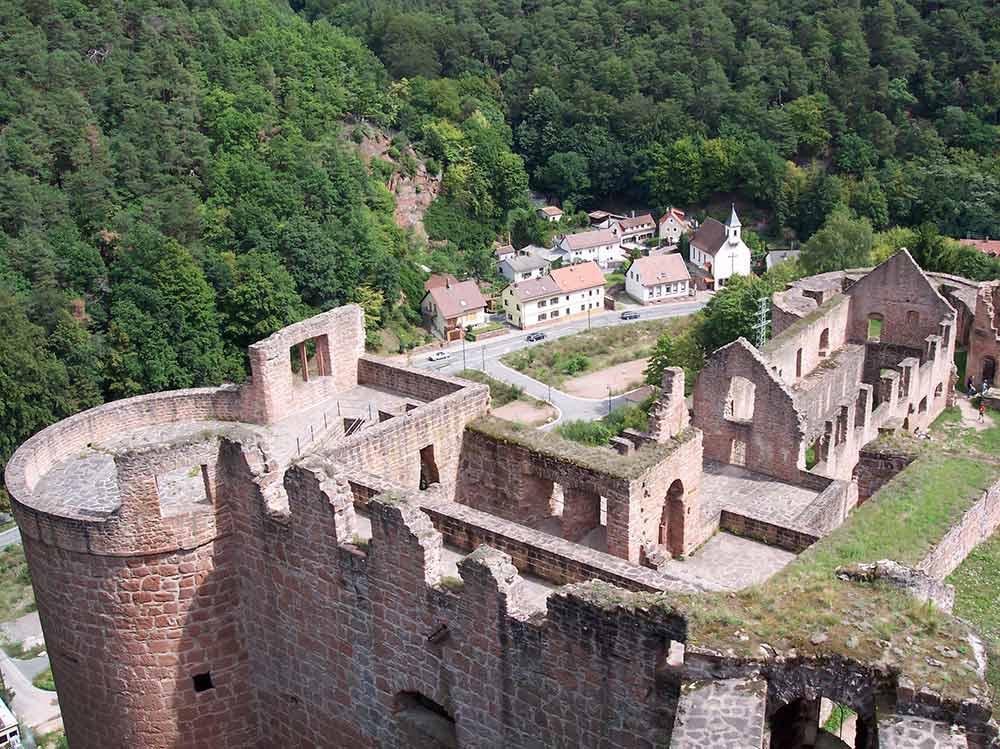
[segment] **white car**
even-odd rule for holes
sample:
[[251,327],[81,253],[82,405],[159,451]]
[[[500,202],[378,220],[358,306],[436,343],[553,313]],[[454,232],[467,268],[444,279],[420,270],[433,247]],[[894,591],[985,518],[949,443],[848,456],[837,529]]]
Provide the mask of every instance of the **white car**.
[[428,360],[434,362],[446,360],[450,358],[451,354],[445,351],[441,350],[431,354],[428,358]]

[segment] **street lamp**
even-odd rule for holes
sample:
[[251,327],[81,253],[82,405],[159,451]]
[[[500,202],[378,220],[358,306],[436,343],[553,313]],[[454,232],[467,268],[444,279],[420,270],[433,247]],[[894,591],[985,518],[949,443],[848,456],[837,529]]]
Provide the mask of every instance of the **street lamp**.
[[463,370],[467,368],[466,363],[466,341],[464,331],[461,339],[462,343],[463,366]]
[[607,385],[608,395],[608,413],[610,416],[611,410],[611,397],[612,389],[611,385]]

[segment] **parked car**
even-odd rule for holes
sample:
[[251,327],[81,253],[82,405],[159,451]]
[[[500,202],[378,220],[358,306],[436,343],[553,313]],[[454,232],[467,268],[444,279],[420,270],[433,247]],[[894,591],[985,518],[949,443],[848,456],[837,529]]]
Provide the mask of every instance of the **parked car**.
[[526,338],[526,342],[534,342],[544,340],[546,337],[545,333],[538,331],[529,334]]
[[428,360],[433,362],[446,360],[450,358],[451,354],[447,351],[439,350],[429,355]]
[[630,320],[639,319],[640,316],[638,312],[634,311],[625,311],[620,314],[620,319],[625,320]]

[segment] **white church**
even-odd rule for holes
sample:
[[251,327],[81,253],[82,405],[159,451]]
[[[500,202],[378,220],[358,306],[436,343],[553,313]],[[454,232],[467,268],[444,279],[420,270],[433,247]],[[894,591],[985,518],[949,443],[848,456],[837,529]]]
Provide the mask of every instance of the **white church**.
[[702,223],[690,241],[690,260],[708,273],[715,279],[715,289],[723,288],[731,275],[751,275],[751,251],[742,238],[742,226],[733,205],[730,217],[724,225],[711,217]]

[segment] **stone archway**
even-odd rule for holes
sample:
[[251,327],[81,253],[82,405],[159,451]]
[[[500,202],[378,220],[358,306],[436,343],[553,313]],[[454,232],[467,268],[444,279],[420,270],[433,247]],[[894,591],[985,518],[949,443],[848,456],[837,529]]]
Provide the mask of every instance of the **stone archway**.
[[992,387],[996,383],[996,375],[997,365],[996,360],[992,357],[986,357],[983,359],[982,366],[981,381],[988,381]]
[[684,528],[685,524],[684,487],[681,480],[677,479],[669,487],[663,508],[660,527],[660,545],[664,547],[674,556],[681,556],[684,552]]

